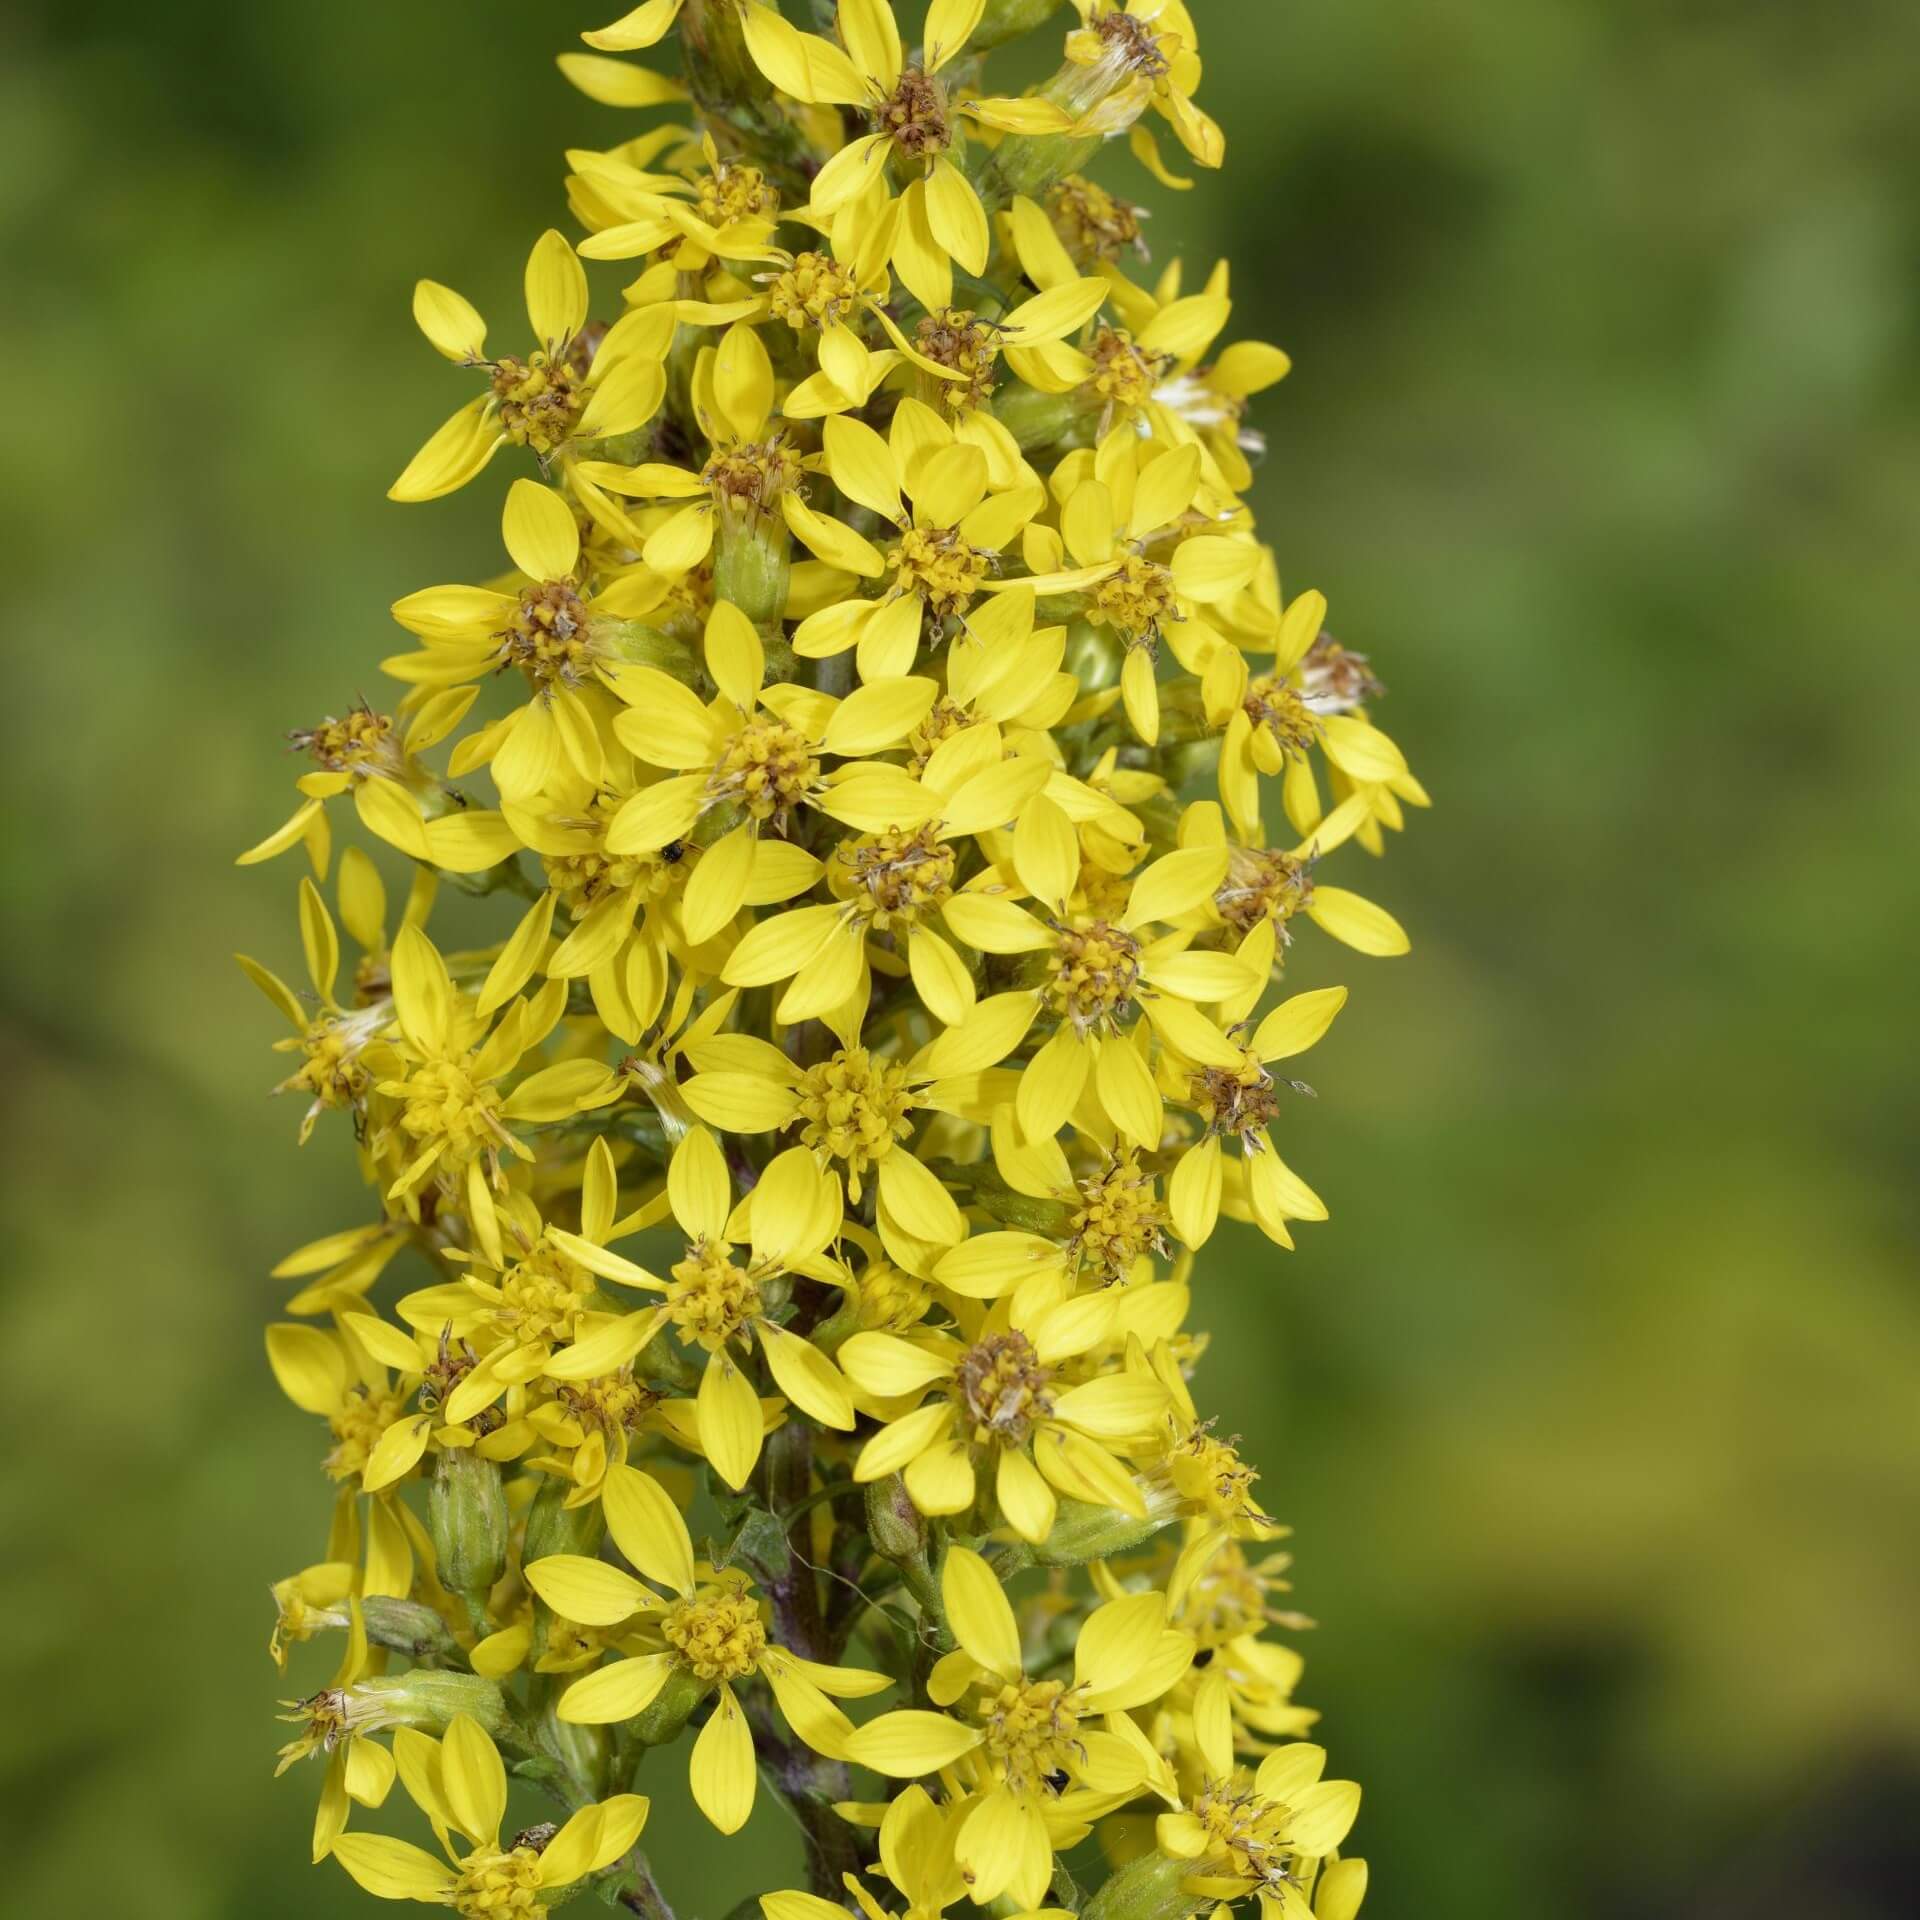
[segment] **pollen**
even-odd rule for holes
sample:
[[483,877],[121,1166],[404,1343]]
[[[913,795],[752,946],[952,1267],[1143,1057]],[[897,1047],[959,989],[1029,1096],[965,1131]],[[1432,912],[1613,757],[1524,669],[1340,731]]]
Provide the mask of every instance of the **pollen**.
[[359,704],[341,718],[328,717],[312,728],[297,730],[287,735],[293,746],[308,753],[323,770],[361,775],[383,774],[392,777],[400,772],[403,761],[391,718]]
[[1178,600],[1171,570],[1137,553],[1123,553],[1116,568],[1092,589],[1091,617],[1132,637],[1141,638],[1154,635],[1165,621],[1179,618]]
[[954,847],[935,838],[928,828],[910,832],[897,829],[842,844],[837,855],[855,909],[876,933],[914,924],[952,897],[957,858]]
[[1190,1076],[1189,1095],[1211,1133],[1222,1135],[1236,1134],[1250,1150],[1260,1150],[1265,1128],[1277,1117],[1280,1102],[1271,1076],[1255,1065],[1239,1073],[1223,1068],[1208,1067]]
[[1292,940],[1286,922],[1311,904],[1315,893],[1310,861],[1279,850],[1234,847],[1231,851],[1228,875],[1214,895],[1215,906],[1228,926],[1242,936],[1264,921],[1273,920],[1282,943]]
[[717,453],[702,470],[702,477],[718,507],[737,512],[766,511],[781,494],[799,485],[802,472],[799,458],[784,433],[776,433],[766,441],[741,444]]
[[580,1382],[557,1383],[558,1396],[576,1420],[609,1436],[619,1433],[637,1433],[663,1397],[661,1393],[634,1379],[629,1369]]
[[1095,337],[1091,353],[1096,370],[1089,383],[1098,396],[1115,408],[1134,409],[1146,404],[1168,363],[1160,356],[1149,354],[1138,347],[1128,331],[1104,326]]
[[969,545],[955,529],[910,527],[889,555],[897,570],[896,589],[921,595],[930,611],[940,618],[966,613],[991,568],[990,555]]
[[448,1162],[462,1166],[510,1138],[498,1112],[503,1100],[495,1085],[475,1079],[464,1064],[453,1061],[430,1061],[420,1065],[403,1084],[406,1102],[400,1117],[401,1129],[423,1141],[444,1140]]
[[1070,1686],[1058,1680],[1013,1683],[980,1694],[974,1710],[984,1732],[984,1749],[1016,1791],[1035,1791],[1062,1775],[1083,1750],[1078,1737],[1079,1715]]
[[1168,1252],[1164,1237],[1167,1215],[1155,1196],[1153,1177],[1140,1168],[1136,1154],[1130,1152],[1117,1159],[1100,1174],[1078,1181],[1079,1205],[1071,1220],[1073,1258],[1109,1283],[1125,1280],[1143,1254]]
[[507,1269],[500,1278],[501,1303],[495,1318],[524,1343],[551,1338],[571,1340],[577,1331],[579,1315],[588,1309],[597,1287],[593,1276],[543,1238],[523,1260]]
[[1041,1365],[1028,1337],[1015,1328],[985,1336],[962,1355],[954,1377],[954,1395],[980,1442],[991,1439],[1015,1446],[1025,1445],[1040,1422],[1052,1412],[1051,1370]]
[[525,446],[544,458],[571,439],[587,399],[582,380],[584,368],[577,367],[571,353],[552,356],[537,350],[525,359],[506,356],[492,365],[491,388],[501,428],[515,444]]
[[1083,1032],[1101,1025],[1112,1026],[1131,1004],[1139,978],[1139,944],[1131,935],[1103,920],[1084,927],[1062,929],[1048,960],[1047,996],[1056,1011]]
[[449,1902],[457,1914],[480,1920],[498,1920],[499,1916],[544,1914],[547,1910],[541,1894],[540,1855],[533,1848],[517,1846],[507,1853],[487,1847],[466,1857],[456,1883],[441,1897]]
[[773,218],[780,210],[780,196],[758,167],[723,161],[697,181],[695,202],[701,218],[716,228],[753,218]]
[[708,1682],[739,1680],[754,1671],[767,1646],[767,1636],[757,1602],[738,1586],[720,1585],[704,1588],[670,1608],[661,1621],[661,1633],[695,1677]]
[[1168,1465],[1173,1485],[1182,1496],[1222,1521],[1273,1524],[1254,1501],[1253,1489],[1260,1475],[1246,1463],[1233,1442],[1214,1437],[1209,1423],[1196,1427],[1172,1450]]
[[543,693],[558,685],[576,688],[591,677],[595,654],[588,632],[586,605],[570,582],[555,581],[535,584],[521,590],[516,608],[500,636],[502,661],[520,667],[532,688]]
[[1251,1792],[1236,1793],[1227,1782],[1211,1782],[1190,1808],[1206,1832],[1215,1858],[1225,1854],[1235,1878],[1244,1878],[1268,1887],[1277,1887],[1291,1879],[1290,1835],[1292,1812],[1285,1804]]
[[402,1403],[396,1395],[376,1393],[363,1385],[357,1385],[346,1394],[337,1410],[329,1418],[329,1427],[334,1443],[324,1462],[326,1473],[337,1482],[356,1478],[364,1468],[378,1440],[401,1412]]
[[1115,260],[1130,251],[1144,258],[1146,254],[1141,225],[1141,209],[1114,196],[1103,187],[1081,175],[1066,176],[1053,193],[1050,209],[1055,230],[1068,250],[1081,260]]
[[808,250],[795,256],[793,265],[771,278],[768,294],[771,313],[796,331],[833,326],[855,310],[858,303],[858,287],[852,274],[829,255]]
[[1263,675],[1251,680],[1243,700],[1244,710],[1256,729],[1264,731],[1286,757],[1302,757],[1318,737],[1317,719],[1297,688],[1281,676]]
[[716,1349],[744,1330],[761,1308],[759,1287],[752,1275],[729,1258],[725,1243],[702,1241],[688,1251],[687,1257],[672,1268],[673,1288],[666,1297],[667,1311],[684,1344]]
[[892,92],[873,113],[875,131],[890,137],[898,150],[913,158],[936,156],[950,144],[951,132],[940,86],[919,67],[905,69]]
[[709,790],[714,799],[735,799],[758,822],[781,819],[809,795],[821,771],[806,735],[786,722],[767,715],[750,721],[729,740],[710,779]]
[[872,1055],[865,1047],[838,1050],[830,1059],[803,1072],[797,1087],[802,1144],[846,1163],[850,1196],[857,1201],[866,1170],[912,1132],[912,1100],[904,1067]]

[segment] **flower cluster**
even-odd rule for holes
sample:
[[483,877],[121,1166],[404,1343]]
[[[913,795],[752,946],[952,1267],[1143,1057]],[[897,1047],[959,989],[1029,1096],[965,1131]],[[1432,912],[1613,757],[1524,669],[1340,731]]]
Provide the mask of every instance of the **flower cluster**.
[[[1057,74],[1033,92],[995,93],[985,58],[1056,12],[1053,0],[932,0],[913,45],[886,0],[816,5],[811,33],[766,0],[647,0],[560,64],[596,101],[673,113],[613,148],[568,154],[573,241],[546,232],[526,262],[526,329],[506,351],[459,293],[421,281],[414,316],[469,395],[394,482],[399,500],[441,497],[506,463],[499,571],[402,598],[391,712],[359,704],[298,733],[300,805],[244,862],[305,847],[297,910],[308,984],[241,962],[286,1021],[300,1129],[352,1136],[372,1217],[294,1252],[276,1271],[297,1285],[267,1350],[337,1492],[323,1554],[276,1586],[275,1659],[328,1632],[345,1648],[329,1685],[291,1705],[283,1765],[324,1757],[314,1847],[378,1896],[529,1915],[580,1889],[667,1920],[640,1838],[644,1770],[684,1765],[703,1816],[727,1835],[776,1787],[806,1830],[811,1890],[768,1893],[767,1920],[932,1920],[950,1908],[1158,1920],[1255,1899],[1266,1914],[1348,1920],[1366,1867],[1340,1854],[1360,1797],[1304,1736],[1282,1538],[1239,1451],[1195,1406],[1192,1264],[1224,1213],[1281,1247],[1326,1208],[1278,1151],[1304,1086],[1287,1076],[1346,998],[1281,985],[1297,927],[1374,956],[1406,950],[1399,924],[1322,867],[1351,844],[1372,854],[1426,796],[1370,712],[1381,690],[1366,659],[1331,638],[1319,592],[1288,592],[1250,511],[1250,398],[1289,370],[1276,347],[1234,341],[1225,265],[1190,290],[1176,262],[1143,283],[1142,212],[1083,171],[1112,136],[1173,187],[1153,121],[1200,167],[1222,161],[1181,0],[1079,0]],[[362,1823],[398,1780],[430,1820],[446,1859]],[[505,1825],[509,1771],[568,1810],[563,1824]],[[682,78],[616,58],[678,34]],[[332,853],[341,802],[370,844]],[[624,287],[591,289],[585,262],[623,262]]]

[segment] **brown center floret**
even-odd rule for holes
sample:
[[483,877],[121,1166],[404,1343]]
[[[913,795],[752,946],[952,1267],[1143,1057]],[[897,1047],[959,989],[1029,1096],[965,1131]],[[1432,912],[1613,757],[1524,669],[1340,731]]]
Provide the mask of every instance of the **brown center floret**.
[[515,612],[500,635],[502,661],[519,666],[535,691],[546,691],[557,685],[577,687],[592,677],[593,649],[588,634],[588,611],[585,603],[570,582],[553,581],[522,588]]
[[1083,1032],[1101,1025],[1112,1027],[1131,1004],[1140,978],[1139,943],[1132,935],[1101,919],[1083,927],[1063,928],[1048,960],[1047,994],[1056,1011]]
[[962,1355],[955,1374],[955,1394],[978,1440],[994,1439],[1017,1446],[1026,1444],[1038,1424],[1052,1412],[1051,1371],[1040,1364],[1030,1340],[1015,1328],[985,1336]]
[[1283,851],[1234,847],[1227,877],[1215,894],[1215,906],[1228,926],[1242,936],[1264,921],[1274,920],[1281,943],[1291,942],[1287,921],[1311,904],[1315,893],[1310,861]]
[[538,349],[523,359],[509,355],[492,364],[491,387],[500,427],[516,445],[526,446],[544,458],[571,438],[585,405],[584,367],[576,366],[572,351],[554,357]]
[[952,139],[942,92],[937,83],[920,68],[907,68],[892,92],[873,112],[875,131],[890,137],[898,150],[914,158],[930,157],[944,151]]
[[1274,1081],[1264,1070],[1254,1068],[1240,1074],[1224,1068],[1208,1067],[1193,1074],[1189,1084],[1189,1096],[1198,1108],[1210,1132],[1221,1135],[1237,1134],[1249,1150],[1260,1151],[1265,1149],[1264,1130],[1278,1114],[1279,1104]]
[[998,354],[997,329],[977,320],[972,311],[940,308],[922,318],[916,332],[916,346],[923,355],[958,375],[957,379],[939,382],[942,399],[953,413],[982,405],[995,391],[994,373]]
[[1300,674],[1303,696],[1321,713],[1350,711],[1386,691],[1371,670],[1367,655],[1345,649],[1329,632],[1321,631],[1301,664]]
[[890,554],[897,571],[896,587],[921,594],[929,610],[938,618],[966,613],[991,568],[990,556],[967,543],[955,529],[909,527]]
[[957,858],[952,846],[935,838],[930,828],[910,832],[897,829],[843,844],[836,855],[845,871],[854,906],[876,932],[888,931],[898,922],[910,926],[951,897]]
[[1318,722],[1295,686],[1278,675],[1263,675],[1250,681],[1243,703],[1248,718],[1257,729],[1265,729],[1285,755],[1296,757],[1304,755],[1318,737]]
[[756,821],[780,820],[807,797],[820,775],[820,764],[805,733],[777,718],[763,715],[750,721],[730,739],[709,781],[712,797],[736,799]]
[[1150,23],[1129,13],[1116,11],[1105,15],[1093,23],[1105,46],[1106,55],[1124,64],[1133,73],[1154,80],[1164,77],[1171,63]]

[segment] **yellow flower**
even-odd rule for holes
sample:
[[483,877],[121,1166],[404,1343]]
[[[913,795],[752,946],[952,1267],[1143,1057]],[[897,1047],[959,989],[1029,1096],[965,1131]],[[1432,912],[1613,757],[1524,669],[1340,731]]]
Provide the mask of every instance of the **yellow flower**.
[[1019,1283],[1023,1299],[1000,1302],[987,1314],[963,1304],[967,1338],[860,1331],[843,1344],[838,1356],[848,1378],[868,1396],[914,1403],[866,1442],[854,1465],[854,1479],[868,1483],[899,1472],[916,1507],[927,1516],[967,1515],[979,1497],[979,1475],[986,1472],[1000,1520],[1029,1542],[1043,1542],[1055,1523],[1058,1493],[1144,1519],[1147,1509],[1141,1490],[1115,1454],[1151,1446],[1168,1404],[1165,1386],[1141,1363],[1076,1379],[1072,1364],[1108,1340],[1119,1312],[1113,1296],[1052,1297],[1036,1308],[1025,1305],[1050,1273],[1065,1277],[1065,1253],[1036,1236],[1012,1232],[978,1235],[944,1257],[933,1270],[938,1284],[963,1295],[1004,1293]]
[[652,317],[633,313],[599,338],[588,329],[589,291],[584,271],[565,237],[550,229],[536,242],[526,267],[526,307],[535,345],[525,356],[486,357],[486,323],[469,301],[448,287],[424,278],[415,285],[413,317],[431,344],[449,361],[487,374],[487,391],[451,416],[413,458],[388,493],[396,501],[426,501],[457,490],[484,469],[500,446],[509,442],[531,449],[546,467],[576,441],[634,432],[655,415],[666,390],[661,358],[671,332]]
[[1204,1131],[1201,1139],[1182,1154],[1170,1180],[1168,1201],[1173,1230],[1187,1246],[1197,1249],[1211,1236],[1221,1206],[1223,1144],[1228,1137],[1238,1142],[1244,1172],[1245,1197],[1255,1223],[1281,1246],[1293,1245],[1284,1225],[1286,1218],[1325,1219],[1327,1210],[1275,1153],[1268,1129],[1279,1110],[1279,1095],[1269,1065],[1305,1052],[1322,1037],[1347,999],[1345,987],[1299,993],[1270,1011],[1243,1046],[1230,1046],[1228,1060],[1168,1059],[1163,1069],[1163,1082],[1185,1080],[1184,1088],[1174,1096],[1197,1113]]
[[[588,1270],[609,1280],[663,1295],[660,1306],[630,1315],[546,1370],[559,1379],[585,1379],[623,1362],[668,1326],[683,1344],[707,1353],[696,1405],[700,1448],[729,1487],[742,1488],[760,1455],[764,1423],[759,1399],[738,1352],[754,1335],[777,1389],[810,1417],[831,1429],[851,1430],[855,1415],[847,1385],[837,1368],[809,1342],[774,1318],[795,1272],[832,1273],[819,1259],[840,1228],[839,1192],[802,1147],[779,1156],[762,1173],[748,1201],[735,1210],[726,1162],[712,1133],[695,1126],[683,1138],[670,1163],[667,1189],[673,1216],[689,1239],[685,1255],[664,1281],[594,1243],[593,1235],[554,1234],[559,1246]],[[745,1266],[732,1259],[734,1247],[750,1248]]]
[[349,1637],[340,1665],[328,1687],[305,1701],[283,1703],[290,1709],[281,1717],[301,1727],[301,1734],[280,1748],[276,1776],[318,1751],[328,1758],[313,1831],[311,1858],[317,1863],[335,1847],[348,1822],[351,1801],[375,1809],[383,1804],[397,1772],[392,1755],[376,1741],[359,1734],[346,1707],[346,1693],[369,1669],[371,1656],[361,1604],[357,1597],[346,1599],[344,1610]]
[[680,1684],[685,1709],[711,1692],[714,1706],[691,1751],[688,1775],[701,1812],[723,1833],[735,1833],[750,1815],[755,1797],[755,1745],[734,1687],[755,1675],[766,1682],[789,1726],[814,1750],[838,1758],[852,1727],[832,1698],[870,1696],[891,1684],[883,1674],[807,1661],[771,1641],[762,1605],[739,1570],[717,1573],[696,1563],[685,1520],[657,1482],[632,1467],[611,1470],[603,1497],[609,1532],[627,1559],[671,1598],[607,1563],[575,1555],[552,1555],[529,1563],[526,1576],[537,1594],[559,1614],[589,1626],[614,1629],[638,1621],[624,1640],[631,1652],[573,1681],[557,1704],[557,1718],[574,1725],[629,1721],[655,1703],[671,1682]]
[[[643,1797],[623,1793],[578,1809],[551,1836],[524,1834],[501,1840],[507,1801],[506,1771],[496,1746],[476,1721],[464,1713],[453,1720],[439,1743],[414,1734],[418,1758],[401,1773],[408,1792],[442,1837],[446,1862],[414,1845],[381,1834],[344,1833],[332,1844],[332,1854],[363,1889],[383,1899],[409,1899],[450,1907],[455,1914],[485,1920],[501,1915],[542,1915],[577,1882],[609,1866],[629,1850],[645,1825],[649,1802]],[[455,1835],[469,1844],[456,1848]]]
[[[700,924],[718,928],[744,904],[754,867],[754,845],[761,832],[783,833],[793,817],[808,808],[866,832],[922,822],[932,803],[901,768],[862,762],[902,741],[929,709],[937,691],[933,681],[904,677],[873,683],[843,701],[793,685],[767,683],[763,643],[737,608],[720,602],[706,625],[705,663],[719,690],[710,705],[657,668],[635,667],[624,671],[618,689],[629,705],[614,720],[614,733],[637,758],[670,774],[628,799],[607,828],[603,845],[616,857],[651,852],[686,839],[711,810],[740,823],[706,851],[689,885],[688,911],[701,900]],[[830,772],[823,763],[832,757],[847,763]]]
[[1211,1672],[1200,1684],[1194,1710],[1195,1736],[1204,1775],[1199,1790],[1156,1821],[1155,1840],[1164,1855],[1192,1864],[1182,1886],[1193,1895],[1226,1903],[1259,1893],[1265,1912],[1300,1920],[1328,1910],[1309,1906],[1303,1889],[1311,1885],[1315,1865],[1337,1851],[1357,1815],[1361,1794],[1356,1783],[1321,1779],[1327,1756],[1323,1748],[1303,1743],[1285,1744],[1268,1753],[1247,1783],[1236,1769],[1226,1682]]
[[386,1196],[412,1206],[429,1177],[464,1202],[479,1246],[497,1266],[505,1263],[493,1194],[504,1187],[502,1154],[529,1160],[534,1156],[513,1126],[547,1124],[608,1103],[619,1096],[620,1082],[601,1062],[586,1057],[565,1061],[531,1074],[509,1093],[501,1084],[552,1031],[565,1009],[565,982],[553,981],[533,1000],[515,1000],[489,1031],[470,998],[454,988],[444,960],[425,934],[412,925],[403,928],[393,951],[393,997],[398,1029],[395,1072],[378,1090],[397,1103],[397,1115],[387,1131],[395,1148],[408,1155]]
[[1117,1717],[1160,1696],[1186,1672],[1194,1650],[1191,1637],[1166,1627],[1164,1595],[1153,1593],[1111,1602],[1089,1614],[1074,1643],[1072,1681],[1028,1677],[1017,1620],[997,1576],[980,1554],[958,1546],[948,1549],[940,1576],[945,1616],[959,1647],[937,1664],[927,1692],[937,1706],[966,1701],[967,1721],[910,1709],[882,1715],[860,1728],[847,1743],[848,1756],[885,1774],[909,1776],[956,1765],[980,1790],[954,1837],[955,1856],[973,1899],[982,1905],[1007,1892],[1023,1909],[1038,1906],[1052,1875],[1049,1809],[1079,1789],[1096,1798],[1127,1798],[1145,1773],[1136,1749],[1122,1734],[1090,1724],[1096,1716]]
[[[1168,121],[1188,153],[1203,166],[1218,167],[1224,156],[1224,136],[1216,123],[1192,102],[1201,75],[1197,35],[1185,6],[1174,0],[1072,0],[1085,26],[1067,38],[1068,61],[1088,69],[1101,99],[1099,125],[1115,131],[1149,104]],[[1186,185],[1168,175],[1145,128],[1134,126],[1135,153],[1167,184]]]
[[842,147],[813,180],[810,206],[828,216],[885,180],[890,162],[916,175],[897,201],[889,199],[876,217],[892,227],[890,257],[903,282],[928,310],[951,306],[954,265],[975,276],[986,269],[991,240],[986,213],[972,184],[949,156],[969,119],[990,127],[1027,132],[1062,131],[1070,122],[1061,110],[1039,100],[957,98],[940,75],[963,50],[982,12],[980,0],[934,0],[927,17],[922,58],[909,64],[888,0],[844,0],[836,16],[842,47],[813,35],[795,35],[799,45],[749,42],[754,58],[773,83],[810,102],[853,107],[867,113],[873,130]]
[[[542,791],[563,764],[589,785],[600,782],[608,760],[604,734],[615,709],[605,685],[624,665],[617,636],[626,618],[648,611],[659,600],[658,584],[638,572],[592,588],[575,514],[560,494],[531,480],[517,480],[509,491],[502,519],[502,541],[526,583],[509,592],[458,586],[433,587],[407,596],[393,606],[394,619],[423,642],[422,651],[388,660],[387,670],[419,687],[450,690],[517,667],[528,690],[528,704],[488,731],[485,756],[500,791],[509,801],[523,801]],[[509,832],[493,856],[497,858],[515,846]],[[471,753],[462,760],[463,769],[480,763]]]

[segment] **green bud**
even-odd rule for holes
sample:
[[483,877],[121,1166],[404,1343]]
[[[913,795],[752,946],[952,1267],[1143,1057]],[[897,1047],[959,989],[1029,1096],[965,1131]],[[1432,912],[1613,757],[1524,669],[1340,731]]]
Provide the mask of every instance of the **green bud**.
[[883,1558],[898,1563],[916,1560],[924,1556],[928,1537],[926,1523],[907,1494],[902,1476],[897,1474],[869,1484],[866,1491],[868,1531],[876,1552]]
[[1183,1889],[1183,1882],[1193,1870],[1193,1863],[1152,1852],[1117,1870],[1083,1908],[1083,1920],[1182,1920],[1204,1903]]
[[429,1522],[442,1584],[472,1603],[481,1605],[505,1570],[509,1528],[508,1513],[499,1465],[471,1448],[450,1448],[439,1451],[428,1495]]
[[1064,1498],[1059,1501],[1055,1524],[1045,1540],[1033,1548],[1034,1559],[1042,1565],[1071,1566],[1105,1558],[1137,1548],[1177,1517],[1178,1501],[1170,1492],[1137,1482],[1147,1504],[1147,1517],[1142,1519],[1120,1511]]
[[604,1527],[602,1509],[597,1499],[572,1508],[564,1504],[570,1488],[565,1481],[543,1476],[527,1515],[523,1545],[524,1564],[559,1553],[592,1557],[597,1554]]
[[724,510],[718,515],[713,564],[714,599],[735,605],[758,628],[768,628],[781,620],[787,600],[792,564],[790,536],[784,521],[756,513],[744,514]]
[[1008,429],[1024,453],[1060,446],[1070,447],[1077,442],[1089,411],[1075,393],[1057,394],[1044,393],[1020,383],[1008,383],[993,395],[993,416]]
[[643,1745],[663,1745],[678,1737],[695,1707],[710,1689],[710,1684],[701,1680],[685,1667],[675,1666],[660,1694],[637,1716],[625,1723],[625,1735]]
[[1059,8],[1062,0],[988,0],[981,18],[968,42],[969,51],[984,51],[1003,44],[1045,23]]
[[366,1596],[360,1604],[367,1637],[370,1643],[407,1654],[417,1661],[443,1660],[457,1654],[460,1650],[446,1621],[432,1608],[413,1601],[386,1596]]
[[415,1669],[401,1675],[367,1678],[339,1692],[337,1710],[344,1730],[358,1735],[407,1726],[439,1734],[460,1714],[468,1714],[493,1737],[508,1732],[514,1724],[510,1707],[497,1683],[475,1674],[429,1669]]

